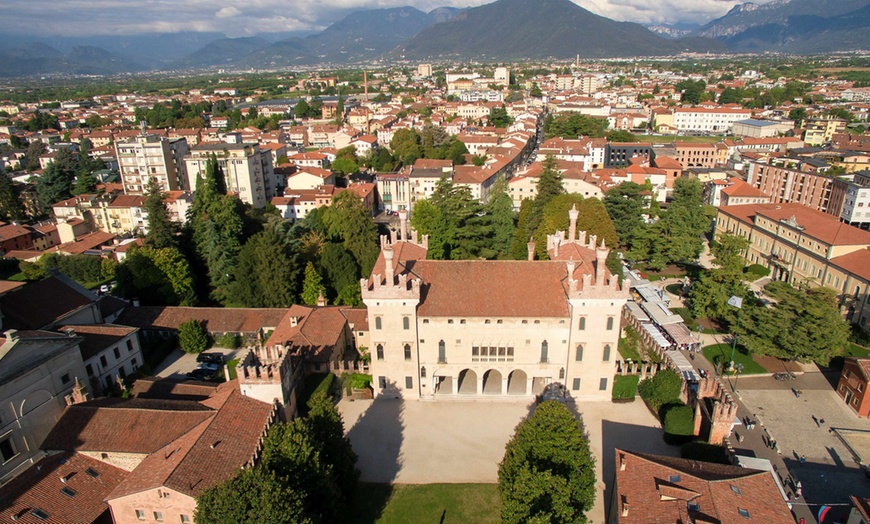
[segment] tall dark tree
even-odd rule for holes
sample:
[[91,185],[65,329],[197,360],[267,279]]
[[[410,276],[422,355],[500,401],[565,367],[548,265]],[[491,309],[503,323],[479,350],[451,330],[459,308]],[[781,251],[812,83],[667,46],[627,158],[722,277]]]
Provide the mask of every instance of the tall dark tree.
[[62,149],[57,152],[54,160],[45,169],[37,181],[36,186],[40,207],[43,212],[48,212],[52,205],[71,196],[71,192],[75,175],[75,161],[68,149]]
[[345,435],[345,428],[341,413],[336,408],[331,398],[321,391],[314,394],[308,402],[308,413],[306,420],[311,432],[312,439],[319,447],[321,460],[330,465],[332,479],[342,496],[340,503],[340,513],[346,517],[349,508],[349,504],[353,499],[358,484],[360,473],[356,467],[357,457],[351,446],[349,439]]
[[609,190],[604,198],[604,204],[615,226],[619,238],[623,246],[630,248],[637,231],[646,226],[643,215],[649,213],[646,201],[647,197],[643,194],[645,187],[632,182],[625,182]]
[[298,271],[295,260],[291,255],[285,237],[276,226],[267,226],[264,230],[250,237],[240,250],[233,280],[229,285],[230,304],[245,307],[274,308],[289,307],[296,302],[295,286],[297,281]]
[[526,226],[531,236],[536,233],[543,216],[543,211],[547,204],[555,197],[565,193],[562,181],[562,177],[557,168],[557,161],[553,155],[547,155],[542,165],[543,171],[537,182],[536,193],[530,215],[528,217]]
[[485,210],[489,217],[493,232],[491,248],[498,253],[499,257],[508,257],[512,241],[516,228],[516,214],[513,209],[513,201],[507,191],[507,183],[500,179],[492,188]]
[[331,238],[341,241],[346,249],[353,254],[354,258],[361,269],[362,274],[366,275],[370,273],[379,254],[377,229],[361,198],[352,191],[342,191],[334,198],[332,203],[323,213],[323,222]]
[[660,223],[662,227],[661,232],[667,247],[665,255],[669,262],[688,261],[696,259],[703,249],[703,234],[709,229],[711,222],[704,210],[703,189],[699,180],[694,178],[680,178],[675,181],[673,199],[669,206]]
[[517,226],[512,239],[510,251],[511,257],[516,260],[526,260],[528,255],[528,243],[533,233],[528,227],[528,218],[531,214],[534,203],[532,199],[522,199],[520,209],[518,216]]
[[359,287],[359,268],[352,254],[339,243],[327,242],[323,247],[319,261],[320,272],[326,282],[328,297],[332,303],[336,303],[338,296],[349,286]]
[[156,248],[175,247],[176,243],[177,227],[172,222],[169,217],[169,213],[165,204],[165,198],[160,185],[155,178],[151,178],[146,187],[146,191],[145,210],[148,216],[148,231],[145,238],[146,244]]
[[575,206],[578,212],[577,227],[578,232],[583,231],[587,232],[587,242],[590,236],[595,235],[599,246],[603,244],[611,248],[616,246],[618,239],[614,225],[601,201],[595,198],[585,199],[579,194],[563,194],[552,199],[544,209],[541,222],[535,234],[536,246],[538,257],[543,259],[548,256],[546,249],[547,244],[546,237],[557,231],[569,231],[569,210]]
[[582,426],[565,405],[550,399],[538,405],[532,415],[518,425],[514,435],[507,444],[504,458],[499,467],[499,489],[503,503],[502,522],[506,524],[566,522],[587,523],[586,513],[591,510],[595,497],[595,481],[594,460]]
[[39,157],[47,152],[46,147],[40,140],[31,140],[28,144],[25,154],[25,162],[23,167],[28,171],[38,170],[40,167]]
[[18,221],[24,220],[27,216],[24,205],[19,195],[18,189],[7,175],[0,170],[0,219]]
[[241,471],[238,476],[208,489],[198,498],[194,518],[196,524],[232,524],[262,522],[278,524],[314,524],[321,521],[318,517],[307,512],[305,505],[306,492],[292,489],[290,481],[273,472],[258,467]]

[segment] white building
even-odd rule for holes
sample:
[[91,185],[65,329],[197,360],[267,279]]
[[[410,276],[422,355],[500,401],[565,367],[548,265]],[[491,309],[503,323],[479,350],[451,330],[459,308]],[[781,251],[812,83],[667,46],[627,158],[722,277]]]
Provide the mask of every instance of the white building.
[[752,111],[747,109],[727,108],[697,108],[675,108],[673,125],[681,132],[691,131],[696,132],[724,133],[730,132],[735,122],[748,119],[752,116]]
[[401,230],[389,245],[384,237],[381,253],[370,278],[361,280],[362,298],[367,307],[371,344],[371,365],[375,395],[420,399],[533,397],[551,383],[563,383],[576,399],[610,400],[622,310],[629,291],[619,287],[618,280],[604,265],[609,249],[598,245],[596,237],[576,232],[577,211],[572,208],[568,236],[563,231],[547,239],[551,261],[426,261],[427,238],[418,239],[415,232],[408,236],[406,215],[401,215]]
[[149,181],[153,178],[157,180],[163,191],[171,191],[188,189],[184,158],[190,152],[185,138],[167,138],[152,134],[142,134],[132,139],[114,144],[125,194],[144,194]]
[[[96,325],[68,325],[59,330],[81,338],[80,348],[91,391],[97,394],[104,394],[117,388],[118,380],[133,374],[144,361],[137,335],[138,328],[108,324]],[[84,381],[83,375],[80,379]]]
[[237,193],[240,199],[256,208],[263,208],[275,194],[275,177],[271,154],[266,150],[261,150],[256,143],[233,144],[219,143],[205,143],[194,147],[185,161],[189,180],[188,187],[195,191],[197,177],[204,178],[209,158],[215,154],[219,168],[223,171],[227,192]]

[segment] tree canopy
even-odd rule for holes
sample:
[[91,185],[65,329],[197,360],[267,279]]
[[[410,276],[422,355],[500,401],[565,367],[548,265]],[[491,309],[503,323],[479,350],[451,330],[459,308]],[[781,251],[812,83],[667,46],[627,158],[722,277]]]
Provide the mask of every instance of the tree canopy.
[[550,399],[537,406],[531,416],[517,426],[515,433],[507,445],[503,461],[499,465],[499,490],[503,501],[502,522],[506,524],[537,523],[587,523],[586,513],[592,508],[595,497],[595,481],[594,460],[582,426],[565,405]]

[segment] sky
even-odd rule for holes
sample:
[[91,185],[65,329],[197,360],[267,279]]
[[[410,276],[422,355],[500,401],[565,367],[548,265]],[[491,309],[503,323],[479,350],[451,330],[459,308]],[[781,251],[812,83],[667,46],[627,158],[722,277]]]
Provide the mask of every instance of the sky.
[[[0,30],[6,34],[23,34],[45,36],[77,36],[194,31],[215,31],[231,37],[250,36],[261,33],[321,30],[352,11],[410,5],[425,11],[441,6],[467,7],[488,3],[492,0],[246,0],[242,2],[228,2],[224,0],[64,0],[1,0],[0,5]],[[705,22],[725,14],[731,7],[742,2],[735,0],[571,0],[597,14],[621,21],[644,23]],[[757,4],[770,0],[756,0]]]

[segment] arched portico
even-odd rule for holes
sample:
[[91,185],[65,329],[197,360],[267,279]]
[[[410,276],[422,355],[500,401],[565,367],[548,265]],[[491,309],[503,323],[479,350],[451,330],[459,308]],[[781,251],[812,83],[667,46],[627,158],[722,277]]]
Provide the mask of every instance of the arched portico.
[[514,370],[508,375],[507,390],[507,394],[512,395],[527,395],[527,386],[528,378],[526,373],[521,370]]
[[458,388],[457,390],[458,394],[469,395],[474,395],[478,394],[477,385],[478,380],[475,371],[468,369],[464,369],[459,373],[458,380]]
[[482,392],[483,394],[498,395],[502,393],[502,376],[500,372],[496,370],[487,370],[483,377]]

